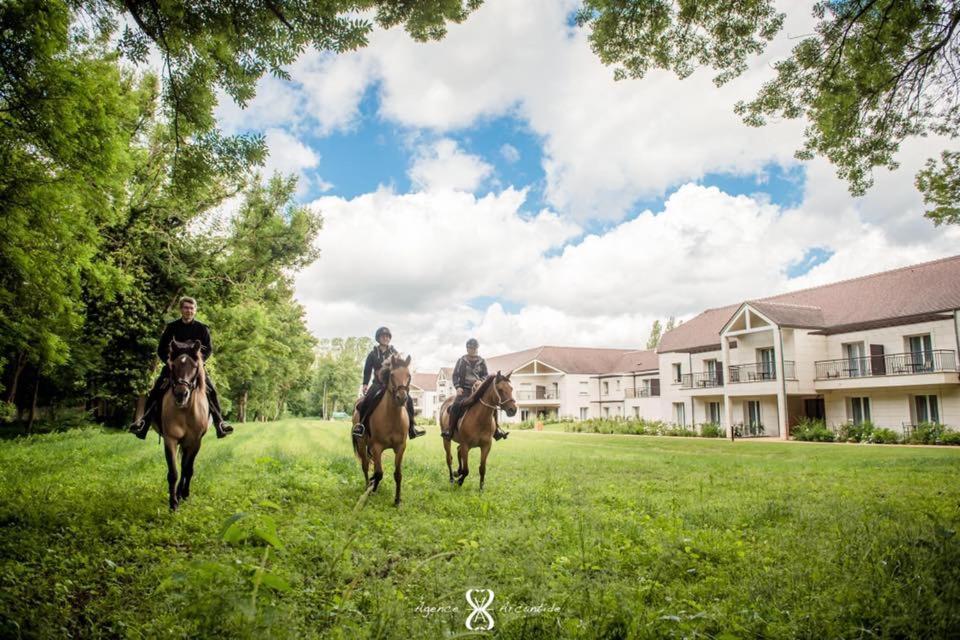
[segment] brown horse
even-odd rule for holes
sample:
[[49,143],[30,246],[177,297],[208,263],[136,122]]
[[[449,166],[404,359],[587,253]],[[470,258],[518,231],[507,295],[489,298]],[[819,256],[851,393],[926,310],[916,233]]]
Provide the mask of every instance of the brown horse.
[[[170,510],[176,510],[182,500],[186,500],[189,496],[195,461],[201,445],[201,440],[208,428],[210,416],[205,383],[206,379],[200,341],[183,343],[175,340],[170,345],[168,364],[170,373],[168,389],[162,398],[161,425],[159,431],[163,439],[168,470],[167,474]],[[178,485],[177,456],[178,446],[180,451],[182,476]]]
[[[409,419],[406,408],[407,398],[412,377],[409,368],[411,360],[409,355],[405,360],[395,355],[377,372],[378,379],[386,388],[384,394],[370,415],[366,423],[367,428],[362,438],[352,437],[355,452],[360,461],[368,489],[372,492],[376,492],[383,477],[382,455],[385,449],[392,449],[395,457],[394,477],[396,486],[394,505],[399,505],[401,501],[402,461],[408,435]],[[360,421],[359,411],[355,408],[353,416],[353,425]],[[374,466],[374,474],[372,480],[369,475],[369,464],[372,459]]]
[[[480,491],[484,486],[486,461],[491,447],[496,426],[494,416],[496,410],[502,409],[510,416],[516,415],[517,407],[510,378],[513,372],[503,375],[498,371],[479,383],[465,402],[470,405],[462,414],[457,428],[452,436],[452,440],[458,443],[458,460],[457,483],[462,485],[469,472],[468,457],[470,448],[480,447],[481,452],[479,471],[480,475]],[[450,418],[449,408],[455,398],[451,398],[445,401],[440,410],[440,420],[441,432],[447,431]],[[450,483],[454,483],[455,479],[452,468],[451,438],[444,438],[444,443]]]

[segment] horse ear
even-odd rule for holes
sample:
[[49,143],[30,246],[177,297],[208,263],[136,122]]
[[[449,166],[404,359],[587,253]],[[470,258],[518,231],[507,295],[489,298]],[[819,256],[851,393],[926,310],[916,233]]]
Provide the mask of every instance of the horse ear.
[[198,340],[193,340],[191,344],[191,346],[192,350],[199,353],[200,352],[202,347],[202,343]]
[[408,368],[410,364],[412,359],[410,355],[408,355],[404,362],[404,366]]
[[496,379],[498,382],[505,377],[502,376],[502,375],[500,370],[499,369],[496,373]]
[[513,370],[512,370],[509,372],[504,376],[503,376],[505,380],[509,381],[511,376],[513,372]]

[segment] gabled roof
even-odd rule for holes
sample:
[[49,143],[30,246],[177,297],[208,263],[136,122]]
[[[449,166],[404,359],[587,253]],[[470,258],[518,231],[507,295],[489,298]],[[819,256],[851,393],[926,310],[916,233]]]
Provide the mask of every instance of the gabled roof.
[[[829,333],[839,328],[848,331],[891,323],[897,319],[932,318],[937,313],[960,309],[960,255],[947,258],[747,302],[782,327],[817,328]],[[658,352],[711,350],[720,348],[719,332],[741,304],[707,310],[663,336]]]
[[534,348],[487,358],[488,371],[497,371],[508,372],[535,360],[565,373],[574,374],[597,374],[619,372],[627,373],[636,371],[658,369],[656,352],[630,349],[622,349],[575,347],[542,346]]
[[425,391],[436,391],[438,374],[436,373],[414,373],[413,375],[412,384]]

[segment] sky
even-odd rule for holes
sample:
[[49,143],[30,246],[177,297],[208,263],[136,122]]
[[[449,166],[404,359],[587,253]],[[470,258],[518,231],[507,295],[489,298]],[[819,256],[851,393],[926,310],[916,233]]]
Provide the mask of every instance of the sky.
[[653,71],[641,80],[616,81],[590,50],[586,34],[568,20],[577,3],[566,0],[490,0],[439,42],[416,43],[401,29],[374,32],[366,49],[339,55],[308,50],[289,69],[290,81],[264,76],[255,98],[243,110],[222,94],[216,115],[224,132],[263,132],[271,153],[264,171],[299,175],[298,201],[324,217],[317,243],[321,258],[296,276],[296,297],[305,308],[309,328],[319,338],[371,334],[382,324],[391,328],[397,348],[410,355],[420,372],[454,364],[468,338],[477,337],[486,356],[543,345],[644,348],[654,319],[690,318],[702,310],[957,254],[960,228],[935,226],[923,217],[923,201],[912,184],[918,167],[941,148],[937,139],[911,140],[901,146],[898,171],[876,170],[874,188],[855,199],[826,160],[796,161],[806,123],[798,120],[773,122],[762,128],[746,127],[732,109],[737,100],[750,98],[773,74],[771,62],[787,55],[799,36],[811,32],[812,17],[789,2],[785,28],[741,77],[717,89],[707,68],[682,81],[669,72]]

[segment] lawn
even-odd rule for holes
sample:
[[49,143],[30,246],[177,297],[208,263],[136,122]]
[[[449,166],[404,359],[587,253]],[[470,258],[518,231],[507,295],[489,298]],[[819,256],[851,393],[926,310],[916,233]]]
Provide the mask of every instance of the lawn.
[[[166,508],[164,457],[154,435],[145,443],[125,434],[93,428],[0,442],[0,637],[318,637],[437,638],[469,633],[467,589],[492,589],[492,635],[505,638],[604,637],[810,638],[949,637],[960,632],[960,449],[707,440],[516,431],[490,454],[485,492],[478,492],[477,459],[463,488],[450,488],[437,429],[409,444],[404,465],[404,503],[393,508],[392,457],[380,492],[363,501],[362,475],[351,452],[347,424],[291,419],[277,423],[241,425],[226,441],[208,437],[200,454],[191,499],[174,514]],[[490,623],[477,613],[471,623],[482,628]]]

